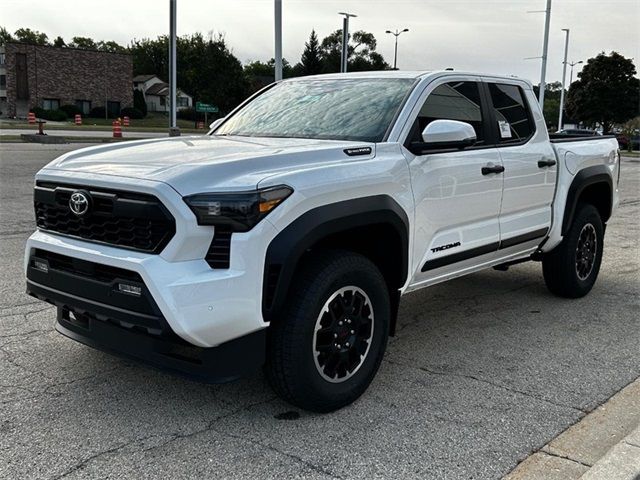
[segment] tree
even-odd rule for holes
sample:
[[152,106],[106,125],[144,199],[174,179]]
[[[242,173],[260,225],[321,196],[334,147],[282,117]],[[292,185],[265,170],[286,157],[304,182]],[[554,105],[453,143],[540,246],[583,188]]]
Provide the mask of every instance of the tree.
[[312,75],[322,73],[322,64],[320,44],[315,30],[312,30],[308,42],[305,43],[305,48],[302,54],[300,63],[299,63],[294,67],[296,76],[301,76]]
[[38,45],[49,45],[48,36],[44,33],[28,28],[20,28],[14,32],[15,37],[18,42],[23,43]]
[[0,27],[0,46],[5,44],[8,42],[14,41],[13,37],[12,36],[5,27]]
[[[373,34],[365,31],[357,31],[349,35],[348,56],[347,54],[348,70],[353,71],[384,70],[390,68],[380,53],[376,52],[377,42]],[[342,47],[342,30],[337,30],[322,40],[321,47],[321,56],[323,64],[323,72],[328,73],[336,72],[340,71],[340,63]]]
[[133,98],[134,104],[134,108],[138,109],[143,115],[145,118],[148,112],[147,109],[146,101],[145,103],[144,95],[142,91],[136,89],[134,92]]
[[[275,59],[271,58],[268,62],[254,61],[249,63],[244,66],[244,74],[250,77],[271,77],[272,81],[275,77]],[[288,78],[292,76],[292,72],[293,70],[289,62],[284,57],[282,60],[283,78]]]
[[83,49],[96,50],[98,46],[92,38],[86,37],[80,37],[76,36],[72,38],[72,42],[69,45],[69,47],[74,48]]
[[55,47],[61,48],[66,46],[66,44],[64,40],[61,36],[59,36],[54,40],[53,45]]
[[97,49],[101,51],[109,52],[114,53],[123,53],[127,51],[127,49],[121,45],[114,41],[99,41],[96,45]]
[[[248,96],[250,92],[249,83],[243,71],[242,64],[227,48],[224,37],[210,35],[206,40],[200,32],[195,34],[182,36],[177,39],[177,84],[180,89],[193,96],[195,100],[213,104],[219,107],[222,114],[228,112]],[[134,40],[129,47],[133,62],[134,75],[141,74],[155,74],[164,79],[168,79],[168,36],[161,36],[154,40],[150,39]]]
[[578,75],[578,80],[571,85],[567,97],[566,111],[570,116],[593,127],[597,123],[601,125],[605,133],[610,132],[614,124],[623,123],[638,115],[640,99],[640,79],[636,78],[636,69],[632,59],[628,59],[615,52],[607,55],[603,52],[593,58],[589,59],[582,70]]

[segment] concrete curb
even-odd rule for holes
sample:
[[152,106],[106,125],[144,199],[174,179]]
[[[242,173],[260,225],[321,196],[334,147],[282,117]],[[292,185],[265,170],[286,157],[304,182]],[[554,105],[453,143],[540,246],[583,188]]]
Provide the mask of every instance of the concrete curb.
[[580,478],[584,480],[635,480],[640,478],[640,425],[628,436],[613,447],[584,474]]
[[506,476],[504,480],[572,480],[580,478],[591,480],[640,480],[640,378],[627,386],[599,407],[520,463],[515,469]]

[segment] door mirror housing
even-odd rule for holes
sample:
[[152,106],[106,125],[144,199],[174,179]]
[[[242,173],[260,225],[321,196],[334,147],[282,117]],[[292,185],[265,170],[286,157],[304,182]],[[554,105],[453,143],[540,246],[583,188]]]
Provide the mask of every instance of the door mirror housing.
[[440,119],[435,120],[428,124],[422,132],[422,136],[423,144],[420,146],[425,149],[458,148],[462,149],[473,145],[477,139],[473,126],[468,123],[454,120],[448,120]]
[[213,121],[209,126],[210,130],[212,130],[216,128],[224,121],[226,117],[222,117]]

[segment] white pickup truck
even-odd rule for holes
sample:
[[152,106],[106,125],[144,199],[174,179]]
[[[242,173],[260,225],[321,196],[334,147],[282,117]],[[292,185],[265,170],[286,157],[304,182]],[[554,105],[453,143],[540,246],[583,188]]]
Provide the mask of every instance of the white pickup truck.
[[25,263],[28,293],[57,306],[57,331],[82,343],[206,381],[217,382],[240,377],[263,366],[274,389],[289,402],[312,411],[331,411],[351,403],[367,389],[381,362],[389,336],[394,333],[400,297],[405,293],[490,267],[501,269],[523,261],[541,261],[546,284],[553,294],[575,299],[588,293],[596,281],[602,257],[605,226],[617,205],[620,159],[616,139],[605,137],[550,139],[530,83],[521,79],[450,71],[415,73],[392,71],[306,77],[282,81],[263,89],[213,126],[207,135],[149,140],[87,148],[66,153],[43,168],[36,176],[34,199],[38,230],[27,241]]

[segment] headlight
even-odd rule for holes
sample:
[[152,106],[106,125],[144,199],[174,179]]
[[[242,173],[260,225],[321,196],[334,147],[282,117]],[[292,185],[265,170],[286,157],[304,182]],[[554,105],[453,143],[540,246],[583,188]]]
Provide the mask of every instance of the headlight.
[[226,225],[231,227],[234,232],[245,232],[251,229],[291,194],[293,190],[287,186],[278,186],[246,192],[212,193],[198,194],[184,197],[185,201],[196,215],[199,225]]

